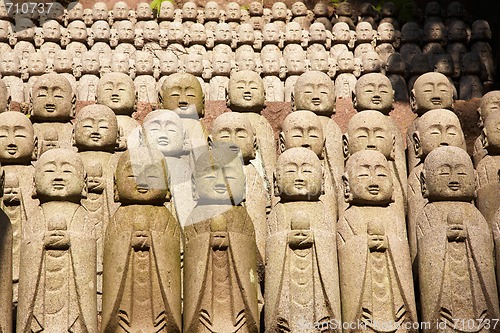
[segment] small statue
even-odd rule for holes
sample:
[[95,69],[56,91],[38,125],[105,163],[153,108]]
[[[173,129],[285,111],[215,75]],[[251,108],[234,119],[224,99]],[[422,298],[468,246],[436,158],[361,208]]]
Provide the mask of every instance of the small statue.
[[214,1],[209,1],[205,4],[204,11],[204,25],[206,29],[210,30],[214,30],[217,23],[219,23],[221,16],[221,12],[220,7],[218,3]]
[[70,2],[67,7],[67,19],[69,23],[70,23],[75,20],[83,20],[83,6],[80,2],[74,1],[75,2]]
[[113,22],[115,22],[129,19],[129,14],[130,8],[128,4],[124,1],[117,1],[113,6],[112,12],[112,16]]
[[134,80],[135,89],[135,93],[137,97],[137,101],[147,103],[155,108],[158,102],[157,99],[158,94],[156,88],[156,80],[153,75],[154,71],[153,53],[146,51],[137,51],[134,53],[135,67],[135,72],[136,76]]
[[333,37],[332,33],[328,30],[326,30],[324,24],[317,22],[311,24],[309,28],[308,49],[313,45],[320,44],[325,47],[326,50],[330,50]]
[[338,226],[338,249],[343,322],[355,324],[357,328],[348,331],[369,331],[382,332],[400,330],[406,332],[418,332],[414,327],[417,320],[410,256],[406,234],[406,226],[403,214],[391,205],[393,192],[390,167],[384,156],[379,151],[363,150],[353,154],[346,163],[346,172],[343,177],[344,185],[344,196],[348,206]]
[[10,105],[9,107],[10,102],[10,98],[7,87],[5,83],[1,78],[0,81],[0,113],[7,111],[9,111]]
[[303,1],[297,1],[292,4],[291,10],[292,18],[291,22],[295,22],[298,23],[301,29],[308,30],[312,22],[312,12],[308,11],[307,7]]
[[349,29],[354,30],[357,23],[357,14],[354,10],[352,4],[349,2],[340,2],[342,3],[338,3],[335,7],[335,10],[337,17],[332,19],[332,23],[335,25],[336,23],[340,22],[348,24],[349,28]]
[[[500,108],[500,91],[496,90],[487,93],[480,99],[479,104],[478,110],[479,116],[479,120],[478,127],[483,128],[485,120],[490,114],[494,112]],[[474,142],[474,147],[472,155],[474,165],[476,167],[483,157],[487,155],[488,153],[484,146],[485,146],[484,137],[480,135]]]
[[183,25],[187,28],[189,29],[190,24],[193,24],[197,19],[198,14],[197,9],[197,7],[195,3],[191,1],[188,1],[183,4],[182,9],[182,15]]
[[263,4],[259,1],[252,1],[249,6],[249,9],[250,19],[249,23],[253,25],[254,30],[262,30],[265,24],[263,16],[263,9],[264,11]]
[[407,71],[407,66],[405,61],[400,53],[394,53],[389,56],[387,60],[386,69],[386,74],[390,81],[394,92],[394,100],[398,102],[409,102],[409,97],[407,85],[406,81]]
[[457,42],[462,43],[468,43],[468,33],[466,23],[460,20],[455,20],[448,25],[448,30],[447,43],[453,43]]
[[338,22],[333,25],[332,32],[333,37],[332,40],[332,44],[333,44],[331,52],[339,53],[341,51],[335,49],[340,45],[344,45],[351,49],[354,47],[354,32],[351,34],[348,23],[342,22]]
[[148,148],[136,148],[125,152],[119,159],[115,174],[116,198],[121,204],[109,222],[106,232],[104,255],[103,294],[103,332],[114,332],[122,328],[129,331],[137,329],[160,332],[181,332],[181,302],[180,227],[174,217],[164,205],[169,195],[165,163],[162,155],[159,151]]
[[329,323],[341,323],[339,282],[336,243],[336,222],[337,216],[333,216],[331,211],[325,208],[326,203],[319,198],[322,192],[322,167],[317,155],[309,149],[301,147],[288,149],[279,156],[275,175],[276,195],[280,197],[280,202],[274,206],[268,219],[269,229],[266,246],[265,328],[270,331],[311,332],[314,325],[321,325],[323,332],[336,332],[341,330],[329,327]]
[[235,64],[238,71],[241,70],[248,70],[255,71],[256,69],[256,55],[253,49],[250,45],[242,45],[236,50],[235,55]]
[[489,42],[491,40],[492,36],[490,27],[488,21],[484,20],[477,20],[473,22],[471,32],[471,40],[472,42],[481,41]]
[[89,217],[87,210],[79,204],[86,191],[84,166],[77,153],[66,149],[51,149],[40,156],[35,169],[34,184],[40,204],[34,212],[25,227],[21,250],[21,256],[18,315],[17,328],[19,332],[51,331],[56,332],[74,331],[97,332],[96,285],[96,245],[94,235],[94,222]]
[[381,19],[378,24],[385,23],[391,23],[393,26],[395,30],[400,30],[400,26],[398,20],[397,21],[398,11],[396,6],[393,2],[389,1],[383,4],[381,9],[380,12]]
[[269,23],[265,24],[262,30],[262,45],[266,45],[270,44],[280,46],[282,42],[282,36],[277,24],[274,22]]
[[100,77],[97,87],[97,103],[102,104],[111,108],[117,116],[118,125],[121,130],[121,141],[125,142],[132,130],[138,127],[139,123],[131,116],[135,112],[136,102],[136,96],[134,83],[132,79],[128,74],[112,72]]
[[175,6],[172,2],[168,1],[163,1],[160,6],[160,10],[157,16],[157,20],[160,22],[169,22],[174,20],[174,16]]
[[407,22],[402,26],[401,31],[401,43],[404,44],[419,44],[422,42],[423,38],[423,32],[420,28],[417,22]]
[[190,216],[184,231],[185,236],[184,259],[184,309],[184,332],[189,333],[204,331],[211,332],[235,332],[242,331],[254,333],[259,332],[258,292],[257,259],[256,261],[257,250],[254,227],[246,208],[241,205],[245,195],[245,177],[240,158],[232,151],[224,147],[220,147],[202,154],[196,161],[193,178],[198,202]]
[[483,78],[483,83],[487,89],[492,86],[496,69],[496,65],[494,59],[492,49],[489,43],[483,41],[479,41],[472,44],[470,48],[472,52],[478,54],[480,57],[482,65],[481,77]]
[[340,98],[347,99],[351,99],[354,92],[357,81],[357,76],[359,76],[359,71],[356,67],[356,65],[353,53],[347,50],[339,54],[336,60],[336,72],[335,85],[336,99]]
[[492,233],[485,219],[471,202],[474,198],[475,182],[473,165],[466,151],[457,147],[440,147],[429,153],[424,163],[423,171],[420,176],[424,196],[430,201],[423,209],[416,223],[418,254],[417,258],[418,278],[420,288],[421,320],[428,323],[433,327],[442,327],[446,331],[490,331],[483,325],[487,322],[499,317],[498,295],[496,287],[493,240]]
[[23,81],[21,77],[21,59],[18,54],[14,51],[10,51],[0,55],[0,72],[3,81],[6,85],[12,102],[17,103],[17,105],[22,105],[25,101],[25,97],[24,86]]
[[222,101],[227,99],[226,93],[227,93],[231,72],[232,66],[232,54],[218,51],[213,51],[211,62],[213,67],[212,70],[212,76],[209,83],[208,98],[206,99],[213,101]]
[[286,23],[288,13],[286,4],[284,2],[278,1],[279,2],[274,2],[272,6],[271,11],[272,16],[271,21],[272,22],[277,26],[279,31],[283,31]]
[[284,102],[285,98],[284,82],[282,80],[280,76],[284,74],[283,67],[284,69],[284,60],[282,59],[281,52],[277,46],[272,44],[270,45],[265,45],[262,49],[260,53],[262,68],[262,74],[266,95],[266,102]]
[[68,24],[67,31],[69,36],[69,40],[78,42],[85,43],[87,42],[88,34],[87,28],[84,22],[80,20],[74,20]]
[[357,24],[355,32],[356,40],[356,45],[358,45],[364,43],[375,43],[376,41],[376,30],[374,30],[372,25],[368,22],[364,21],[361,21]]
[[105,2],[99,1],[94,4],[94,5],[92,9],[92,18],[94,22],[102,20],[102,21],[106,21],[108,18],[108,14],[109,10]]
[[296,44],[289,44],[284,48],[283,53],[283,57],[285,62],[286,70],[285,91],[285,102],[288,102],[292,100],[292,93],[295,85],[300,75],[307,71],[306,54],[302,47]]
[[81,66],[81,73],[82,75],[79,79],[77,85],[77,101],[96,101],[97,87],[99,79],[99,57],[97,52],[91,51],[87,51],[82,55]]
[[462,100],[469,100],[475,98],[482,98],[484,89],[483,84],[481,77],[482,64],[480,56],[478,54],[471,52],[465,54],[462,58],[461,65],[461,74],[459,84],[459,98]]

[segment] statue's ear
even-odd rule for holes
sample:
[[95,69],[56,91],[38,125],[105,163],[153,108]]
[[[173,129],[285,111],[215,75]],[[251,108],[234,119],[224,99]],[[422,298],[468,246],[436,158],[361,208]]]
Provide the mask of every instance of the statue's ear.
[[420,136],[418,131],[415,131],[412,135],[413,147],[415,156],[420,159],[422,158],[423,152],[422,150]]
[[73,127],[71,137],[71,146],[75,147],[76,146],[75,131],[75,127]]
[[226,103],[227,108],[230,108],[231,104],[231,103],[228,92],[228,88],[226,87],[225,89]]
[[342,179],[344,198],[345,202],[348,203],[352,202],[353,197],[350,191],[349,180],[347,172],[342,175]]
[[357,100],[356,95],[354,89],[351,92],[352,103],[355,110],[357,105]]
[[1,169],[0,176],[0,197],[3,197],[4,193],[5,179],[5,170]]
[[36,187],[36,180],[35,176],[33,176],[33,180],[32,185],[33,183],[32,189],[32,193],[31,195],[32,199],[38,199],[38,197]]
[[70,117],[73,118],[75,117],[76,113],[76,95],[77,94],[73,93],[71,99],[72,106],[70,112]]
[[276,197],[280,197],[281,195],[282,190],[278,184],[277,178],[277,171],[276,169],[273,173],[273,180],[274,196]]
[[31,154],[31,159],[32,161],[36,161],[38,159],[39,145],[38,137],[35,134],[34,138],[33,147],[32,156]]
[[191,186],[193,199],[194,201],[198,201],[200,198],[196,187],[194,175],[192,175],[191,178]]
[[487,132],[486,128],[483,128],[480,135],[480,139],[482,146],[483,149],[486,149],[489,145],[487,136]]
[[211,133],[209,136],[208,134],[207,140],[208,146],[211,150],[213,147],[214,142],[213,137]]
[[395,135],[392,135],[392,148],[390,154],[390,159],[394,161],[395,160],[396,150],[396,140]]
[[253,160],[256,156],[256,154],[259,148],[258,143],[258,141],[256,135],[254,135],[253,144],[253,148],[254,148],[252,156]]
[[292,89],[291,96],[291,106],[292,112],[295,111],[296,111],[295,99],[294,95],[294,91]]
[[410,91],[409,102],[410,100],[410,105],[412,112],[416,113],[417,111],[417,107],[415,95],[415,89],[413,89]]
[[116,176],[114,174],[113,179],[113,196],[114,202],[118,202],[120,201],[119,194],[117,188],[116,180]]
[[426,185],[425,176],[425,170],[423,170],[420,172],[420,176],[419,179],[421,187],[422,195],[424,198],[428,198],[429,193],[428,192]]
[[[11,111],[11,105],[12,97],[9,93],[9,95],[7,99],[7,107],[6,111]],[[26,109],[22,110],[25,112],[26,112]]]
[[348,149],[349,143],[348,134],[346,133],[342,135],[342,143],[344,159],[344,163],[348,159],[350,155],[349,148]]
[[285,143],[285,139],[283,131],[282,130],[279,134],[279,149],[280,153],[283,153],[286,149]]
[[163,97],[161,91],[161,87],[160,90],[158,93],[158,99],[159,105],[162,105],[163,103]]

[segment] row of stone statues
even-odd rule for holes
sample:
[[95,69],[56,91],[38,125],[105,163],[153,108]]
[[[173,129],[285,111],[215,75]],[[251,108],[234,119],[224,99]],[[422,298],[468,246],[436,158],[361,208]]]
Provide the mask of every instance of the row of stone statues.
[[166,77],[160,91],[160,108],[147,114],[141,125],[131,117],[135,101],[133,80],[124,73],[108,73],[98,81],[97,102],[74,113],[74,94],[70,82],[61,74],[45,74],[33,85],[30,117],[15,111],[0,112],[0,160],[3,178],[0,288],[2,292],[0,329],[12,332],[12,303],[17,307],[17,332],[88,331],[257,332],[261,330],[282,332],[341,331],[498,331],[499,306],[496,274],[500,273],[500,215],[495,195],[500,182],[496,164],[499,91],[490,92],[481,99],[480,113],[484,130],[475,145],[474,159],[479,181],[476,188],[473,162],[465,150],[465,140],[458,117],[453,112],[453,89],[446,75],[427,72],[416,79],[410,94],[411,106],[417,117],[407,131],[406,144],[390,113],[395,96],[389,79],[379,72],[362,75],[356,84],[355,113],[344,133],[331,117],[335,112],[335,85],[327,74],[312,70],[299,76],[293,89],[294,111],[285,118],[276,137],[270,122],[263,116],[266,91],[259,73],[241,70],[230,75],[227,95],[230,112],[221,113],[208,128],[204,117],[203,88],[195,76],[181,72]]

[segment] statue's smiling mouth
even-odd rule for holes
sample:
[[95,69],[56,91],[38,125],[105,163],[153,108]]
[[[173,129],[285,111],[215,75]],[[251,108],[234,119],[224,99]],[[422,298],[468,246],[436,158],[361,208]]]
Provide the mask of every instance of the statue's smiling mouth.
[[169,144],[169,140],[166,138],[158,138],[158,142],[157,140],[158,145],[163,146],[167,146]]
[[57,190],[59,190],[64,189],[65,185],[65,182],[62,180],[54,180],[52,183],[53,188]]
[[18,149],[17,145],[13,144],[9,144],[6,149],[9,154],[12,155],[16,154],[18,150]]
[[136,188],[137,192],[142,193],[140,194],[144,194],[148,192],[149,190],[148,186],[146,185],[137,185]]
[[251,92],[244,92],[243,95],[243,99],[246,101],[250,101],[252,99],[252,95]]
[[460,183],[458,182],[449,182],[448,184],[448,188],[453,191],[458,191],[460,188]]
[[431,98],[431,103],[435,105],[440,105],[442,101],[441,102],[441,98],[437,97],[433,97],[435,98]]
[[294,181],[294,187],[297,189],[301,189],[305,188],[306,184],[306,182],[304,180],[300,179]]
[[314,98],[313,97],[311,101],[314,106],[319,106],[321,103],[321,99],[317,97]]
[[369,185],[368,188],[368,192],[373,195],[378,195],[380,191],[380,189],[378,185]]
[[372,96],[372,100],[371,98],[373,104],[379,104],[383,101],[382,100],[380,96],[374,96],[373,98]]
[[189,105],[187,102],[183,101],[179,101],[178,104],[179,109],[183,110],[187,110]]
[[45,106],[45,110],[50,113],[55,112],[56,109],[56,105],[54,104],[46,104]]
[[223,194],[227,192],[227,187],[224,185],[215,185],[214,187],[214,191],[219,194]]
[[111,100],[113,103],[117,103],[120,102],[120,97],[118,96],[111,96]]
[[101,139],[101,135],[98,133],[92,133],[91,135],[90,133],[90,138],[94,141],[99,141]]

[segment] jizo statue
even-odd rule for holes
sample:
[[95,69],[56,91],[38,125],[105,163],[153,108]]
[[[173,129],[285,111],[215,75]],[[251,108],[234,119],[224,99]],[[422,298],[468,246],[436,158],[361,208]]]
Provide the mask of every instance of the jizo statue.
[[[479,115],[479,123],[480,127],[483,127],[485,119],[492,113],[500,108],[500,91],[494,90],[485,94],[481,99],[479,103],[478,111]],[[474,148],[472,156],[475,167],[479,162],[487,153],[486,149],[484,148],[485,144],[483,140],[485,136],[479,136],[474,143]]]
[[[346,164],[346,171],[343,177],[345,199],[348,206],[337,228],[338,232],[338,244],[341,293],[342,299],[343,321],[363,326],[362,331],[377,331],[394,330],[400,327],[409,327],[404,332],[416,332],[412,325],[417,322],[411,263],[406,233],[406,226],[404,215],[395,210],[391,204],[393,200],[393,185],[389,163],[381,152],[370,150],[361,150],[350,156]],[[347,330],[353,332],[357,329]]]
[[21,332],[38,331],[56,331],[60,332],[75,330],[97,332],[96,285],[96,245],[94,235],[94,221],[90,219],[87,210],[79,204],[86,191],[84,165],[77,153],[66,149],[51,149],[42,155],[37,162],[34,179],[36,195],[41,203],[33,213],[24,231],[24,237],[21,247],[21,263],[18,314],[18,327]]

